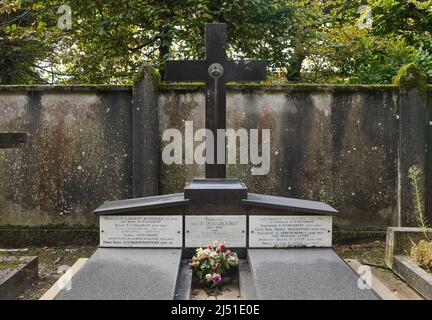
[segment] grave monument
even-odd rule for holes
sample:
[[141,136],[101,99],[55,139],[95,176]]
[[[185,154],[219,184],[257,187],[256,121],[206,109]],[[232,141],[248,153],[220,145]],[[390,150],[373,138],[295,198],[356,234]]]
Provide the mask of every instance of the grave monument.
[[[187,185],[182,193],[107,202],[93,212],[100,218],[100,246],[94,254],[73,278],[70,290],[63,289],[55,299],[171,299],[186,300],[191,298],[191,286],[192,272],[187,266],[195,248],[203,246],[214,240],[225,241],[227,246],[239,252],[239,278],[241,299],[378,299],[374,291],[358,285],[359,277],[338,255],[332,247],[332,219],[338,212],[326,203],[250,193],[242,182],[233,178],[226,178],[225,164],[206,164],[206,179],[195,179]],[[265,61],[231,61],[226,59],[226,25],[217,23],[206,24],[206,58],[201,61],[168,61],[166,65],[166,81],[204,81],[206,97],[206,127],[213,132],[226,127],[226,81],[259,81],[265,79]],[[217,157],[218,151],[216,142],[214,153]]]

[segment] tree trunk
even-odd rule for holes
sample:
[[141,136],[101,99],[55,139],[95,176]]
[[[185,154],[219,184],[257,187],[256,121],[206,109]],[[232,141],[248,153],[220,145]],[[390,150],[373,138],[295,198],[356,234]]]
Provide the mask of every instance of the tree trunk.
[[302,52],[296,49],[293,54],[293,55],[290,60],[287,69],[287,73],[286,77],[288,81],[293,82],[300,82],[302,78],[301,79],[301,74],[302,64],[306,57],[306,55]]
[[159,70],[161,77],[162,80],[165,80],[165,62],[170,51],[170,46],[165,44],[161,44],[159,47]]
[[[162,80],[165,80],[165,62],[167,59],[170,52],[170,49],[172,41],[172,36],[170,27],[163,27],[160,34],[159,56],[159,70],[161,77]],[[171,18],[172,17],[166,17],[167,20]]]
[[11,85],[12,83],[12,75],[13,69],[12,65],[13,65],[11,60],[7,57],[3,59],[3,63],[1,64],[0,65],[0,84],[3,85]]

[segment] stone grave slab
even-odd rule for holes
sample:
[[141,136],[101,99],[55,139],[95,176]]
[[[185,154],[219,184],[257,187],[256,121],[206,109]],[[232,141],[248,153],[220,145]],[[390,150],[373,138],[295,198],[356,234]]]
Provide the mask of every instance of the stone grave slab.
[[170,300],[174,299],[177,280],[181,259],[181,249],[148,249],[126,248],[99,248],[72,279],[71,291],[63,290],[56,296],[55,300]]
[[248,259],[258,299],[273,300],[281,299],[286,300],[373,300],[379,299],[373,290],[367,289],[359,289],[358,285],[359,277],[338,255],[332,248],[302,248],[294,249],[248,249]]

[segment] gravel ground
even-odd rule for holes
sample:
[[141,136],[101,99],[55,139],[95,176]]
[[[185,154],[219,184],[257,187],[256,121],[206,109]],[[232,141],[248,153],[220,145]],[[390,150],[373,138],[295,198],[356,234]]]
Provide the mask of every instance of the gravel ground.
[[11,256],[15,257],[26,256],[39,256],[39,280],[35,283],[18,298],[20,300],[37,300],[56,282],[61,275],[57,272],[61,266],[71,266],[80,258],[90,257],[97,247],[46,247],[42,248],[30,248],[26,251],[21,251],[13,253],[3,253],[2,256]]
[[365,265],[370,265],[373,275],[379,280],[401,300],[422,300],[423,298],[419,295],[397,276],[386,266],[384,261],[385,251],[385,242],[381,241],[377,241],[369,243],[350,245],[336,245],[336,249],[341,256],[345,259],[355,259]]

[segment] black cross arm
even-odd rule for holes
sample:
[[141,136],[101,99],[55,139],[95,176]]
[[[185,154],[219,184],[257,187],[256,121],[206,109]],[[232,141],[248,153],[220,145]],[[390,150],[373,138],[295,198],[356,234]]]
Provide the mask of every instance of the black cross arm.
[[247,60],[237,61],[233,61],[227,61],[225,69],[225,78],[227,82],[232,81],[262,81],[266,79],[266,70],[267,60]]
[[207,73],[208,63],[203,60],[199,60],[195,61],[166,61],[165,68],[165,81],[184,82],[190,82],[197,81],[202,82],[206,81],[207,77]]

